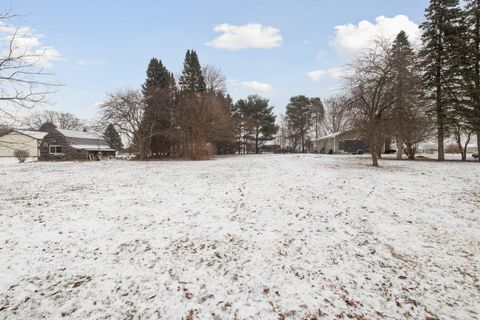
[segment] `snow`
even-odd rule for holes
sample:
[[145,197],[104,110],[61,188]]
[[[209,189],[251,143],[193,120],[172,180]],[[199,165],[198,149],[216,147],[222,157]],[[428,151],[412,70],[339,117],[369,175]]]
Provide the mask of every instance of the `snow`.
[[330,134],[314,139],[311,140],[313,141],[320,141],[331,138],[336,137],[345,133],[346,132],[340,131],[342,132],[338,132]]
[[40,140],[41,140],[49,133],[45,132],[36,131],[28,130],[15,130],[15,131],[28,136],[35,139]]
[[188,315],[193,319],[308,319],[320,318],[389,319],[480,319],[480,167],[479,163],[382,161],[380,169],[371,167],[367,156],[295,155],[262,155],[218,158],[210,161],[186,161],[142,162],[130,161],[1,163],[0,171],[0,319],[56,318],[85,319],[186,319]]
[[66,137],[69,138],[74,138],[93,139],[103,139],[98,134],[91,132],[78,131],[62,129],[57,129],[58,131]]

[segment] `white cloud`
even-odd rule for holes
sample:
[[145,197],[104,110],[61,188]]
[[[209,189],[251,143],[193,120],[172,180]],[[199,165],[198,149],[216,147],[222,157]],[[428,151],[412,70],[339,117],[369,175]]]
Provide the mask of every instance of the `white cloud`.
[[279,29],[269,26],[264,26],[260,24],[230,25],[232,24],[225,23],[225,24],[216,25],[213,31],[223,33],[211,41],[206,43],[206,45],[222,49],[235,50],[251,48],[259,48],[268,49],[280,46],[282,44],[283,40]]
[[338,68],[333,68],[322,70],[324,69],[316,70],[307,73],[307,75],[312,81],[316,82],[322,79],[323,78],[328,77],[335,80],[341,79],[345,74],[347,70],[343,67],[336,67]]
[[62,54],[53,47],[43,45],[41,39],[42,41],[43,36],[35,32],[31,27],[27,26],[18,27],[4,22],[0,22],[0,41],[7,45],[13,38],[12,45],[13,45],[12,50],[13,54],[18,56],[20,55],[25,56],[24,61],[34,64],[40,67],[52,67],[52,61],[58,60],[62,60]]
[[241,82],[240,84],[243,88],[255,91],[256,92],[267,92],[271,90],[273,86],[267,83],[263,83],[256,81],[248,81],[246,82]]
[[393,40],[400,31],[405,31],[409,37],[409,39],[415,46],[420,41],[421,31],[418,25],[404,15],[396,15],[398,16],[390,17],[380,16],[375,19],[375,23],[365,20],[361,21],[357,25],[351,24],[339,25],[335,27],[335,36],[331,43],[340,53],[347,55],[354,55],[367,48],[372,46],[373,42],[380,37]]
[[307,75],[312,81],[317,81],[323,78],[327,73],[327,71],[325,70],[316,70],[314,71],[308,72]]

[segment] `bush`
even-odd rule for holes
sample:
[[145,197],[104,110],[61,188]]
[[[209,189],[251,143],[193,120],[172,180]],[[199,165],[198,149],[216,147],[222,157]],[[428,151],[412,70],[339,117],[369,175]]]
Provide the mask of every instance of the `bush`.
[[450,144],[445,147],[445,153],[449,153],[453,154],[460,153],[458,145],[454,144]]
[[14,152],[14,156],[17,158],[20,163],[24,163],[25,161],[29,156],[29,152],[26,150],[15,150]]

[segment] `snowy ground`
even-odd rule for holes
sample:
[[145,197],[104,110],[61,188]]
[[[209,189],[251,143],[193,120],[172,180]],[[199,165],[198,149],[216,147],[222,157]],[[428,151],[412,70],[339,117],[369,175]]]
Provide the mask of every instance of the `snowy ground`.
[[83,319],[351,319],[480,319],[480,165],[476,163],[383,161],[378,169],[369,167],[369,157],[301,155],[264,155],[220,158],[212,161],[189,162],[185,161],[153,162],[107,161],[101,162],[0,164],[0,319],[66,318]]

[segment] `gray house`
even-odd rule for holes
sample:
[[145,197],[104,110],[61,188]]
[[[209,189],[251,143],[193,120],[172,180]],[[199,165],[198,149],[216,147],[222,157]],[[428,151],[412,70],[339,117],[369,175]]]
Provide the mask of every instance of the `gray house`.
[[40,149],[40,160],[46,161],[53,160],[99,160],[102,158],[115,156],[116,150],[111,148],[107,143],[104,138],[95,133],[91,132],[77,131],[51,128],[48,133],[43,139]]
[[313,149],[315,153],[325,153],[329,154],[348,153],[361,153],[368,152],[369,148],[367,143],[363,142],[353,131],[347,131],[343,132],[339,132],[331,134],[312,140],[313,144]]

